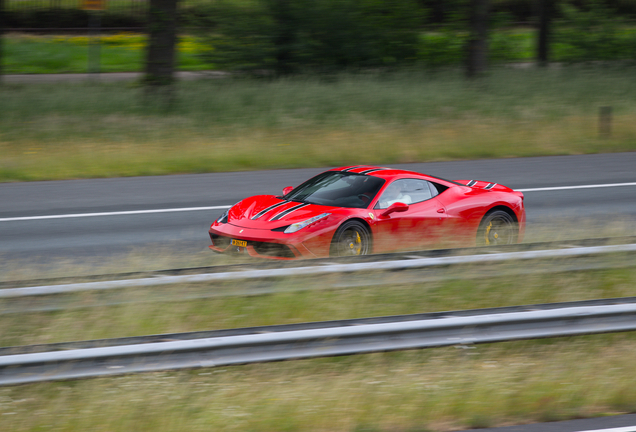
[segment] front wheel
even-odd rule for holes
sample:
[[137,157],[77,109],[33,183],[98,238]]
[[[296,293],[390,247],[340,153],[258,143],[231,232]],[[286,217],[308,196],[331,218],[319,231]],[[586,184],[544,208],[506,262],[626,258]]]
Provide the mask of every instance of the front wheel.
[[477,246],[488,246],[514,244],[517,242],[518,234],[518,225],[510,214],[502,210],[496,210],[485,215],[480,225],[477,234]]
[[367,227],[362,223],[358,221],[348,221],[341,225],[335,233],[332,241],[330,255],[333,256],[351,256],[366,255],[370,253],[371,236]]

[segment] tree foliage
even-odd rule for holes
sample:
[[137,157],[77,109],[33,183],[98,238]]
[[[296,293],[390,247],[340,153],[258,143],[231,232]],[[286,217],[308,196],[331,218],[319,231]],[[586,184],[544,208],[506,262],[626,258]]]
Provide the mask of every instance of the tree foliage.
[[561,10],[562,19],[558,24],[555,36],[555,41],[558,46],[562,60],[571,62],[603,60],[632,59],[636,58],[636,32],[625,21],[622,17],[604,3],[598,0],[588,0],[577,7],[571,3],[561,3]]
[[405,0],[398,2],[378,0],[258,0],[255,5],[244,6],[234,3],[220,3],[210,6],[207,16],[213,17],[215,26],[207,26],[201,31],[209,48],[205,55],[219,68],[230,70],[270,70],[281,75],[307,70],[326,71],[407,64],[415,61],[417,57],[419,32],[424,18],[423,10],[415,1]]

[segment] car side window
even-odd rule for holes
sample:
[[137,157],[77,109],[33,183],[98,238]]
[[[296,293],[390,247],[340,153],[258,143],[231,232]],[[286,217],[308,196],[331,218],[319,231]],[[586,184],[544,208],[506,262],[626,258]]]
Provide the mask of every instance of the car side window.
[[405,204],[412,204],[424,201],[433,197],[432,189],[430,186],[428,181],[417,179],[400,179],[389,184],[383,192],[378,202],[374,208],[379,209],[385,209],[397,202],[401,202]]
[[433,196],[434,197],[442,193],[448,189],[449,187],[438,183],[432,182],[428,182],[432,192]]

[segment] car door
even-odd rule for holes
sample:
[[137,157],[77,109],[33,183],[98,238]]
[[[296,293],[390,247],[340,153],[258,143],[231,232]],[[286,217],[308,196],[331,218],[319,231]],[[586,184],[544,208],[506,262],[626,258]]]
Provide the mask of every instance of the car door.
[[[447,217],[445,208],[436,197],[435,189],[428,181],[420,179],[399,179],[386,186],[374,208],[374,252],[385,252],[408,249],[418,249],[435,246],[441,242],[442,228]],[[408,205],[408,207],[398,204],[394,203],[402,203]]]

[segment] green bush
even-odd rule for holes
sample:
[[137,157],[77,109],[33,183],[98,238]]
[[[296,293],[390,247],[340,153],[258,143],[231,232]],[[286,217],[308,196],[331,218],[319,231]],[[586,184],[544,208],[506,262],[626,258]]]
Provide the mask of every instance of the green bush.
[[[465,59],[465,47],[468,37],[468,32],[452,30],[447,28],[439,31],[426,33],[421,36],[419,59],[422,64],[428,67],[457,66]],[[527,59],[527,47],[529,34],[523,33],[517,33],[501,30],[489,32],[489,58],[491,62],[521,61]]]
[[468,35],[466,32],[453,31],[449,29],[443,29],[437,32],[427,33],[421,36],[419,59],[425,66],[434,67],[455,65],[460,64],[464,57],[464,49]]
[[245,71],[270,70],[280,75],[306,70],[325,71],[399,65],[414,63],[417,59],[419,29],[423,21],[423,11],[415,1],[407,0],[396,2],[377,0],[259,0],[248,6],[227,2],[210,5],[205,17],[200,17],[195,23],[209,48],[204,55],[219,68]]
[[273,38],[275,28],[273,20],[268,14],[262,3],[252,7],[248,7],[230,3],[220,3],[199,9],[199,16],[193,18],[192,22],[195,26],[195,30],[202,38],[204,48],[201,49],[201,55],[216,67],[228,70],[252,70],[273,67],[273,60],[275,56]]
[[529,52],[528,47],[532,42],[528,40],[535,36],[525,32],[514,32],[502,30],[490,32],[490,46],[489,55],[492,62],[497,62],[520,61],[529,59]]

